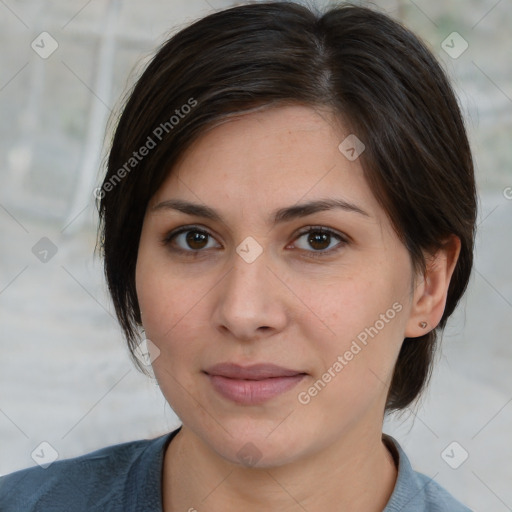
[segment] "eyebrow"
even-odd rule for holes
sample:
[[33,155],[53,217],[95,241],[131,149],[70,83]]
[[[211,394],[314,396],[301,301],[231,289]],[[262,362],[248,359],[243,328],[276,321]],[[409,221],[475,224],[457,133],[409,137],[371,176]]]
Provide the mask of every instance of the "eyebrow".
[[[273,221],[274,224],[282,223],[314,214],[314,213],[336,209],[341,209],[345,211],[359,214],[371,218],[369,214],[358,206],[345,200],[329,198],[312,201],[278,209],[271,213],[269,218],[269,222]],[[214,221],[225,223],[221,215],[214,209],[207,206],[178,199],[170,199],[159,203],[151,208],[151,212],[166,210],[175,210],[193,216],[200,217]]]

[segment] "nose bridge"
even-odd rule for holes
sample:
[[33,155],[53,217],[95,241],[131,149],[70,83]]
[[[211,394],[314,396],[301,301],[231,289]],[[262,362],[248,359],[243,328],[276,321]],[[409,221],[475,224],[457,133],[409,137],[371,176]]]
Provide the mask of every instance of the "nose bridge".
[[269,263],[268,258],[268,251],[264,251],[263,247],[253,237],[248,237],[236,247],[236,254],[233,255],[232,262],[232,267],[227,277],[225,296],[229,299],[245,304],[245,310],[250,303],[254,304],[264,296],[268,294],[267,284],[269,271],[267,267]]

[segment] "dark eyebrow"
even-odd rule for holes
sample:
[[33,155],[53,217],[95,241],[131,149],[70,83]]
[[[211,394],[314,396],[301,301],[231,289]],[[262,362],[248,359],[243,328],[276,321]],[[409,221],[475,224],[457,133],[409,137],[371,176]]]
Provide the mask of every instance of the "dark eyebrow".
[[[356,205],[341,199],[321,199],[275,210],[270,216],[270,220],[275,224],[292,221],[294,219],[304,217],[318,212],[330,210],[337,208],[350,212],[354,212],[367,217],[371,217],[369,214]],[[159,203],[151,208],[151,212],[162,210],[176,210],[189,215],[205,218],[214,221],[225,223],[221,215],[215,210],[207,206],[178,199],[170,199]]]

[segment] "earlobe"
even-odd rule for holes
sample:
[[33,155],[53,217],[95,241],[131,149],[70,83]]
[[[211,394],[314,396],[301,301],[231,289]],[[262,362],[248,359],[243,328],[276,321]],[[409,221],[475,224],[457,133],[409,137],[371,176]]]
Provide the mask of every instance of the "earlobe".
[[422,336],[437,326],[442,318],[445,308],[449,286],[460,252],[461,241],[456,235],[451,235],[437,252],[427,257],[427,267],[422,281],[415,289],[411,311],[405,332],[405,337],[412,338]]

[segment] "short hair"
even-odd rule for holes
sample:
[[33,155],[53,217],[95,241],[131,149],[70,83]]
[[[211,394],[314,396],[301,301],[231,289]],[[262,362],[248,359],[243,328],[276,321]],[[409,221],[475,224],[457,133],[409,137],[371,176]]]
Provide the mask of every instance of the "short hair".
[[461,240],[460,254],[448,289],[446,306],[439,326],[421,337],[404,339],[394,370],[385,407],[387,412],[404,409],[418,398],[430,379],[437,338],[467,287],[472,268],[477,202],[473,162],[461,111],[449,80],[428,48],[416,35],[384,13],[368,8],[341,4],[320,12],[292,2],[267,2],[238,6],[210,14],[179,31],[161,45],[129,93],[115,130],[107,160],[107,169],[98,199],[99,220],[98,237],[107,283],[117,317],[132,353],[140,341],[141,316],[135,286],[135,271],[140,234],[147,205],[184,151],[206,131],[229,117],[256,109],[293,105],[328,108],[365,144],[365,151],[359,156],[367,183],[387,215],[399,239],[408,250],[415,271],[426,271],[424,252],[440,249],[448,236],[455,235]]

